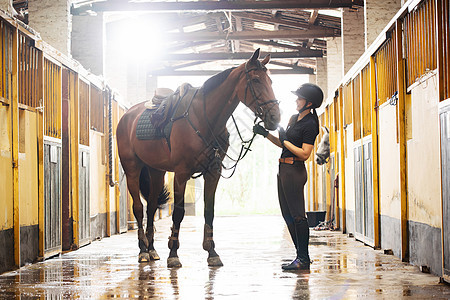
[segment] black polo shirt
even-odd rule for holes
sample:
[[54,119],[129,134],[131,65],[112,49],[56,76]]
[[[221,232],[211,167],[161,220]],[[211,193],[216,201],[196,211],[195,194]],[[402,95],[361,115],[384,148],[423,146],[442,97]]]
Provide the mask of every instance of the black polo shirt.
[[[296,146],[300,148],[302,147],[303,143],[314,145],[315,139],[319,132],[319,127],[312,113],[305,116],[299,121],[297,122],[298,114],[292,116],[286,129],[287,140]],[[295,157],[295,155],[283,146],[281,157],[283,158],[288,157]]]

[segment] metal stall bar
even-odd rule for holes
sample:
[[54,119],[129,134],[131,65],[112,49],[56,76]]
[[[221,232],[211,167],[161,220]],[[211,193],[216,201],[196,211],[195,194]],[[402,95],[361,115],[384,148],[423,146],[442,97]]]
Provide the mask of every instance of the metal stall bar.
[[436,41],[436,5],[435,0],[426,0],[421,3],[405,16],[403,23],[404,23],[404,33],[406,52],[406,83],[408,89],[425,74],[437,68]]
[[448,1],[436,0],[434,4],[436,8],[435,12],[436,26],[436,38],[437,42],[436,53],[438,67],[439,85],[439,92],[440,100],[442,101],[450,98],[450,57],[449,59],[450,51],[450,39],[449,35],[450,33],[449,24],[450,12],[449,5]]
[[38,49],[34,47],[34,41],[22,33],[19,33],[19,43],[18,47],[19,55],[19,69],[18,73],[19,79],[19,104],[35,108],[39,106],[39,83],[38,64],[40,53]]

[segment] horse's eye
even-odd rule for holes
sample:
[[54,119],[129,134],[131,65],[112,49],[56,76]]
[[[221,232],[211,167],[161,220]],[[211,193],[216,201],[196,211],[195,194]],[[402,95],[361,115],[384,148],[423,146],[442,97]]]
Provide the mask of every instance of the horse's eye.
[[252,77],[252,82],[259,83],[261,82],[259,77],[254,77],[253,79]]

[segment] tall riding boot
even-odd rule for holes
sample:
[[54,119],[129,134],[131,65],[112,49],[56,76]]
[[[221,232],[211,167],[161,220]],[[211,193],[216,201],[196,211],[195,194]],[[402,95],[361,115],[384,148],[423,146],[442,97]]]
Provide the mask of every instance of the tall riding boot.
[[295,231],[295,224],[293,223],[289,223],[291,224],[287,224],[287,227],[291,237],[296,249],[298,248],[297,243],[297,239]]
[[[288,226],[287,227],[289,232],[292,240],[295,246],[296,252],[298,248],[297,238],[296,236],[295,225],[294,223],[290,223],[286,225]],[[287,266],[291,263],[283,263],[282,266]]]
[[297,257],[291,264],[282,266],[283,270],[309,270],[310,266],[310,261],[308,248],[309,242],[309,228],[306,217],[294,223],[295,232],[295,236],[297,241]]

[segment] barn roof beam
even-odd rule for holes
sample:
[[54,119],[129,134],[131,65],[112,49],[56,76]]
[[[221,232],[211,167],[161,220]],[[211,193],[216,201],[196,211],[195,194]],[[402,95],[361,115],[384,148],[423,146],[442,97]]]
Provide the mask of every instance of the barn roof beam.
[[324,9],[348,7],[360,7],[364,5],[364,0],[317,0],[313,1],[307,0],[299,0],[293,1],[283,0],[261,1],[197,1],[175,2],[131,2],[120,0],[107,0],[109,1],[95,2],[79,5],[73,4],[71,11],[73,15],[82,14],[89,10],[98,12],[115,11],[206,11],[224,11],[273,10],[277,9],[281,10],[298,9]]
[[[211,76],[219,73],[224,70],[183,70],[163,69],[158,70],[148,71],[148,76]],[[270,69],[270,74],[276,75],[283,74],[314,74],[314,70],[309,68],[301,69]]]
[[[285,67],[301,72],[306,72],[301,74],[314,74],[314,68],[310,67],[300,66],[296,64],[291,64],[275,61],[273,60],[269,62],[269,64],[278,66]],[[272,69],[269,68],[271,71],[272,74]]]
[[[167,54],[159,58],[163,61],[210,61],[219,60],[242,59],[248,59],[254,54],[250,52],[228,53],[220,52],[218,53],[197,53],[175,54]],[[289,52],[271,52],[270,54],[272,59],[289,59],[317,57],[323,57],[323,52],[319,50],[313,50],[305,49],[301,51]],[[269,53],[262,52],[260,57],[263,57]]]
[[232,16],[237,16],[248,19],[256,21],[266,22],[268,23],[272,23],[298,29],[320,29],[324,28],[323,26],[319,26],[311,24],[307,22],[302,23],[295,21],[284,20],[279,18],[280,17],[273,16],[271,17],[257,14],[253,13],[243,12],[235,12]]
[[205,32],[179,33],[166,33],[164,37],[168,40],[181,41],[197,41],[230,40],[254,40],[256,36],[259,39],[267,40],[290,39],[299,39],[320,38],[341,36],[339,30],[326,28],[321,29],[305,30],[289,30],[267,31],[238,31],[226,33],[214,32]]
[[[296,51],[301,51],[307,49],[306,47],[292,45],[288,44],[281,43],[273,41],[261,40],[250,40],[249,42],[253,43],[253,44],[269,46],[277,48],[286,49],[290,49]],[[308,49],[308,50],[312,50],[310,49]]]

